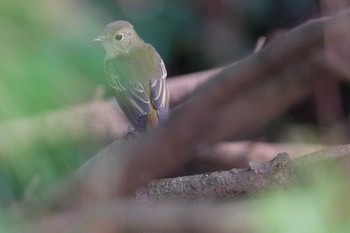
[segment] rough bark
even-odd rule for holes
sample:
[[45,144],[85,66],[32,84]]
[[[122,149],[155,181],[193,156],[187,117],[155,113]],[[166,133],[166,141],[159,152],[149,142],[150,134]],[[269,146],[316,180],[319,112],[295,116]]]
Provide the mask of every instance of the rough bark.
[[250,168],[244,169],[232,169],[228,171],[216,172],[202,174],[184,177],[158,180],[150,183],[142,189],[136,192],[136,199],[144,201],[149,200],[172,200],[176,199],[183,200],[198,200],[202,199],[207,200],[214,199],[221,200],[253,195],[273,184],[285,185],[290,180],[291,172],[290,159],[288,154],[282,153],[270,161],[263,163],[253,163]]

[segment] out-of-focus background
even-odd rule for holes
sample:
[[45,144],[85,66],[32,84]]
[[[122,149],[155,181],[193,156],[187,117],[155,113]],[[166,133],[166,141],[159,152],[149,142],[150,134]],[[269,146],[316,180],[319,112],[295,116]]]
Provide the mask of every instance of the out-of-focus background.
[[[41,0],[19,1],[2,0],[0,4],[0,51],[1,55],[0,70],[0,121],[2,126],[41,114],[78,105],[92,101],[96,92],[102,89],[105,99],[112,97],[105,78],[103,65],[104,51],[101,45],[92,42],[107,23],[121,19],[131,21],[142,38],[156,48],[165,62],[169,77],[224,65],[249,55],[253,50],[258,38],[264,35],[274,28],[296,25],[312,15],[315,10],[313,2],[305,0],[291,3],[287,1],[248,1],[239,1],[149,0],[142,1],[132,0],[81,0],[77,1],[59,0]],[[20,151],[16,154],[1,154],[0,177],[8,186],[0,191],[0,201],[22,196],[24,192],[33,183],[33,186],[50,183],[68,170],[75,168],[98,150],[92,146],[90,148],[82,147],[64,139],[60,147],[51,148],[44,143],[35,146],[35,151]],[[24,130],[19,123],[20,131]],[[8,137],[2,133],[1,137]]]
[[[103,68],[104,50],[100,45],[92,42],[107,23],[121,19],[130,21],[143,39],[155,47],[165,62],[169,77],[222,66],[244,58],[253,52],[257,42],[261,36],[272,38],[297,25],[320,15],[319,1],[310,0],[267,0],[263,1],[255,0],[141,0],[35,0],[21,1],[1,0],[0,8],[0,129],[5,129],[10,125],[21,131],[27,130],[21,126],[21,122],[26,119],[90,102],[99,94],[104,99],[109,99],[111,94],[106,81]],[[91,145],[82,145],[61,137],[59,146],[52,147],[42,142],[28,150],[21,150],[22,145],[9,153],[0,153],[0,204],[6,205],[16,200],[29,199],[75,170],[85,161],[107,144],[93,140]],[[310,129],[317,120],[313,100],[309,100],[286,115],[277,119],[271,119],[274,124],[264,127],[264,134],[258,131],[254,137],[276,141],[297,140],[305,142],[319,142],[320,140]],[[289,128],[287,123],[294,122],[303,123],[304,127],[291,128],[286,135],[280,135],[277,125]],[[0,147],[10,135],[11,131],[0,133]],[[345,88],[341,97],[343,102],[347,100]],[[53,125],[61,126],[56,122],[49,122]],[[301,200],[308,202],[304,196]],[[285,199],[280,203],[288,203]]]

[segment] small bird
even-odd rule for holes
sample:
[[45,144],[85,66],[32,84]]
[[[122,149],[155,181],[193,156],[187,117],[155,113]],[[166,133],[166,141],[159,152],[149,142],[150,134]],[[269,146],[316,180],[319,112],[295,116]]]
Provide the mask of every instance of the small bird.
[[138,35],[130,22],[120,20],[111,23],[105,26],[103,33],[94,40],[101,43],[106,51],[105,60],[105,70],[106,76],[113,91],[113,94],[118,104],[129,121],[132,127],[129,127],[128,133],[132,133],[139,134],[152,128],[157,127],[159,123],[167,119],[169,111],[169,93],[166,81],[167,72],[163,61],[159,54],[150,44],[145,43]]

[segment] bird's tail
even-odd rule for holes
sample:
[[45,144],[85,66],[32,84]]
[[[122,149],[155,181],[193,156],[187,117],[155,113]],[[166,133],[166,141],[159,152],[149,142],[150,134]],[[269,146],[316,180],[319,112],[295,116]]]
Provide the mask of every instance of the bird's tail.
[[153,109],[151,113],[148,116],[147,114],[146,121],[146,127],[147,131],[151,129],[152,128],[158,127],[159,122],[158,117],[157,110],[155,109]]

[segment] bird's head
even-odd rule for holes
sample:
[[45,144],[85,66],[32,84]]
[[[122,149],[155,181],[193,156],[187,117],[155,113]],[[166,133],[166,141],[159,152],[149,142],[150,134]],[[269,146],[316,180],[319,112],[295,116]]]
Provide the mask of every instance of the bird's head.
[[103,33],[94,40],[96,42],[100,42],[106,50],[106,58],[113,58],[118,56],[122,54],[126,54],[128,53],[138,46],[143,43],[142,39],[138,35],[134,29],[132,24],[126,21],[119,20],[111,23],[105,26]]

